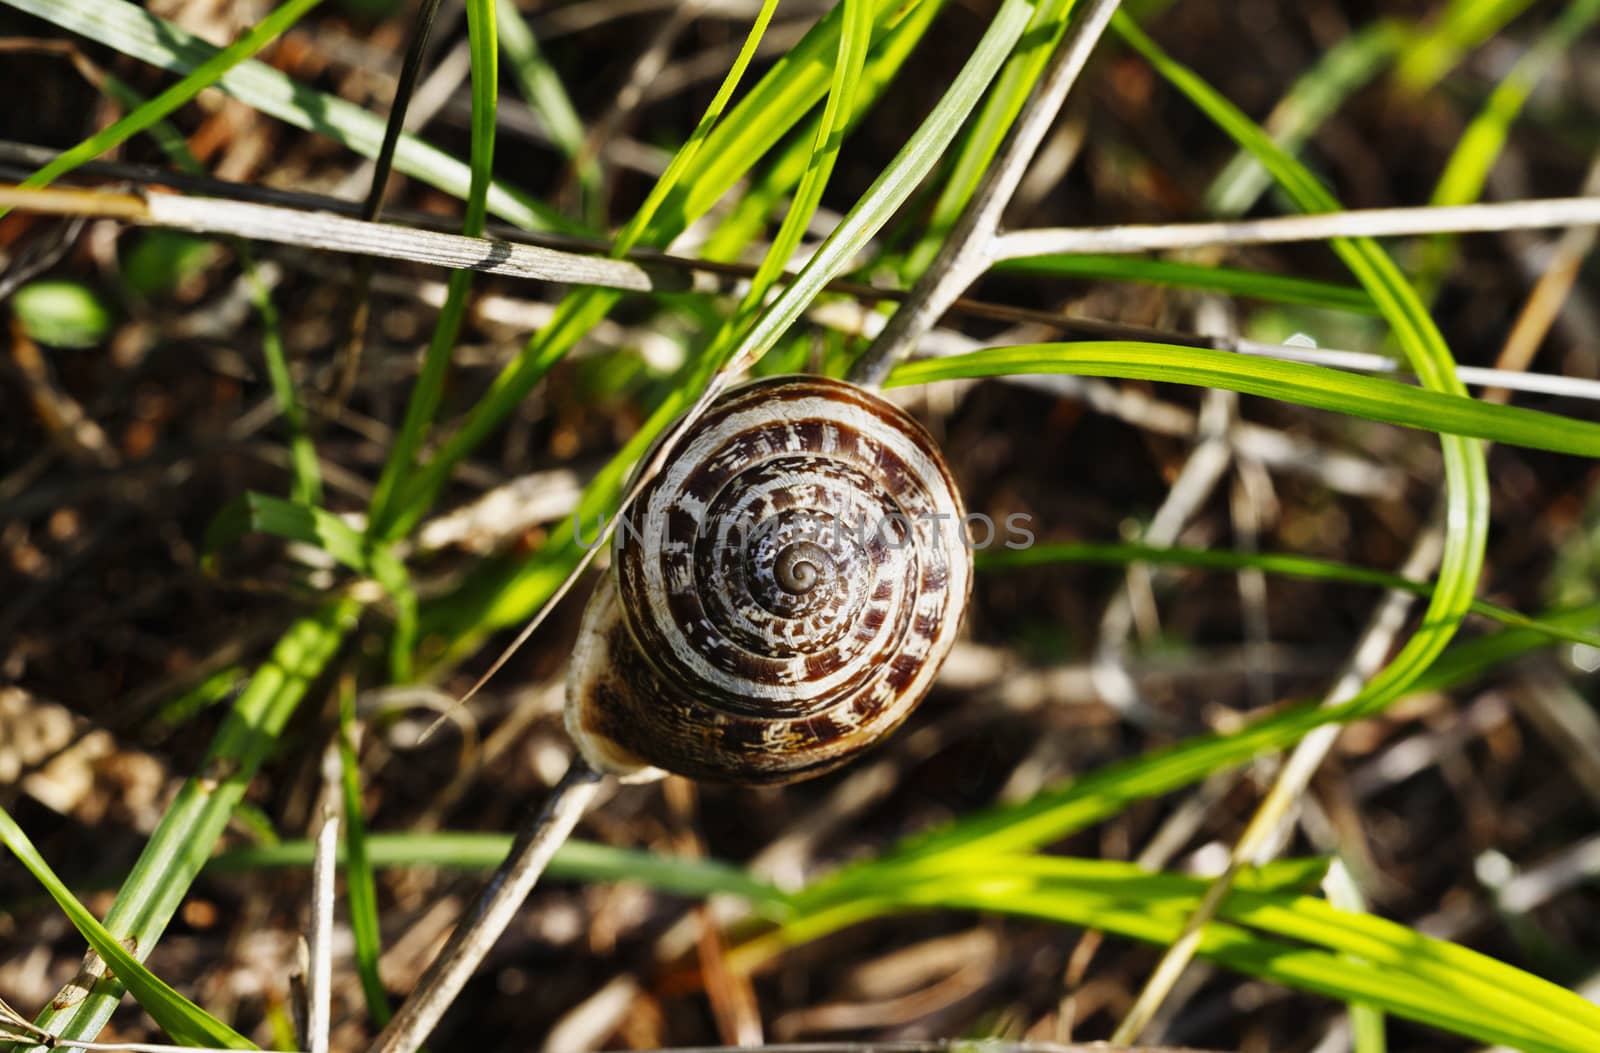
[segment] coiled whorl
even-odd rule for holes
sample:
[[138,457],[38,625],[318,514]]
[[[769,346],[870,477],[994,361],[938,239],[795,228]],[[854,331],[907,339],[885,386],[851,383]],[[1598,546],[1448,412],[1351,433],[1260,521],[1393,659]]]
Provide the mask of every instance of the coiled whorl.
[[682,438],[664,468],[643,490],[613,537],[612,569],[587,609],[569,683],[567,723],[588,760],[598,768],[624,774],[654,768],[705,779],[746,783],[787,782],[832,769],[900,724],[927,692],[956,635],[970,590],[971,558],[961,536],[964,508],[947,467],[926,430],[896,406],[857,386],[818,376],[759,379],[725,393]]

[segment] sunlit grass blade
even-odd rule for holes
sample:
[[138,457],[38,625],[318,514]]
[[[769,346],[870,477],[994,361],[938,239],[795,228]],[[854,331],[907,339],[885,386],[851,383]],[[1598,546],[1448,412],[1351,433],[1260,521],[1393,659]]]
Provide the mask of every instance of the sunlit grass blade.
[[[634,881],[662,891],[697,897],[728,893],[749,901],[769,915],[781,916],[788,911],[790,895],[734,866],[710,860],[672,857],[569,839],[557,852],[546,873],[555,878],[596,882]],[[469,870],[490,870],[503,860],[512,842],[511,835],[459,832],[420,834],[369,834],[366,840],[370,863],[377,868],[424,866]],[[217,856],[208,867],[208,873],[230,873],[282,867],[309,868],[314,845],[300,839],[276,845],[232,849]]]
[[[702,259],[731,261],[765,232],[770,220],[809,169],[822,118],[820,114],[807,120],[737,199],[698,252]],[[942,7],[945,0],[924,0],[909,11],[908,16],[875,39],[853,95],[853,109],[845,130],[853,129],[898,74]]]
[[1323,281],[1176,261],[1111,255],[1080,254],[1014,258],[1003,261],[992,269],[999,273],[1018,273],[1053,277],[1129,281],[1161,286],[1205,290],[1271,302],[1296,304],[1368,314],[1376,313],[1376,307],[1362,288]]
[[[1341,911],[1302,892],[1327,866],[1326,860],[1290,860],[1259,870],[1244,870],[1200,943],[1200,955],[1231,968],[1303,990],[1362,1004],[1486,1042],[1507,1042],[1519,1048],[1574,1053],[1592,1048],[1600,1036],[1600,1010],[1551,983],[1474,952],[1374,916]],[[809,889],[797,896],[795,916],[731,951],[730,963],[746,970],[784,948],[811,941],[853,923],[903,910],[964,909],[1041,918],[1164,945],[1175,939],[1207,888],[1210,879],[1147,872],[1133,864],[1111,861],[969,852],[877,870],[874,882],[853,884],[847,895],[818,902]]]
[[[195,776],[187,780],[167,808],[103,920],[107,930],[134,941],[134,955],[142,960],[154,947],[222,833],[260,764],[275,745],[277,737],[312,683],[337,650],[353,623],[359,606],[351,599],[338,599],[292,624],[232,707]],[[74,1006],[47,1008],[35,1022],[64,1037],[90,1040],[103,1027],[125,992],[121,980],[107,979]]]
[[1487,41],[1530,6],[1533,0],[1450,0],[1433,25],[1419,32],[1410,43],[1395,73],[1395,81],[1406,92],[1417,95],[1430,90],[1458,64],[1464,56]]
[[60,909],[115,976],[172,1039],[183,1044],[231,1049],[255,1049],[255,1045],[224,1023],[211,1016],[146,969],[73,895],[66,885],[53,872],[27,836],[4,809],[0,807],[0,840],[50,895]]
[[[369,536],[382,540],[396,513],[394,506],[398,487],[413,471],[417,453],[430,430],[442,398],[448,368],[465,314],[473,273],[460,269],[449,276],[445,300],[410,395],[401,427],[393,440],[369,505]],[[494,0],[468,0],[467,9],[471,58],[472,132],[470,151],[471,178],[462,230],[463,235],[481,237],[486,224],[492,176],[497,106],[498,56]]]
[[1075,0],[1043,0],[1034,11],[1023,43],[1011,55],[955,153],[950,169],[918,240],[905,255],[900,268],[902,279],[912,281],[926,269],[977,188],[979,183],[1066,30]]
[[[1468,204],[1480,199],[1490,171],[1504,150],[1514,122],[1519,118],[1534,90],[1557,65],[1560,56],[1600,17],[1600,3],[1595,0],[1573,0],[1551,26],[1542,33],[1535,44],[1514,64],[1461,135],[1436,184],[1429,203],[1440,206]],[[1455,237],[1441,235],[1428,239],[1417,270],[1419,287],[1431,300],[1454,259]]]
[[[1311,136],[1357,91],[1372,80],[1386,65],[1394,61],[1414,33],[1397,21],[1381,20],[1360,29],[1331,48],[1297,80],[1268,117],[1264,127],[1285,151],[1297,155]],[[1202,203],[1211,215],[1234,216],[1248,212],[1271,186],[1272,176],[1248,150],[1242,149],[1208,185]]]
[[734,364],[756,362],[797,319],[828,282],[840,275],[852,259],[888,221],[945,152],[966,119],[981,101],[1003,62],[1019,40],[1033,10],[1023,0],[1006,0],[992,19],[967,61],[924,121],[788,285],[758,319],[729,358]]
[[[881,857],[848,866],[803,891],[795,904],[801,915],[852,900],[885,881],[883,876],[917,860],[983,859],[998,853],[1024,852],[1045,846],[1116,814],[1137,801],[1169,792],[1219,771],[1234,767],[1265,751],[1285,747],[1325,720],[1352,715],[1303,705],[1277,712],[1236,732],[1198,737],[1093,771],[1030,799],[965,816],[945,827],[912,836]],[[1551,644],[1550,636],[1527,629],[1509,629],[1450,646],[1414,684],[1417,691],[1442,691],[1477,679],[1501,665]],[[1539,621],[1586,632],[1600,622],[1600,606],[1593,605],[1568,611],[1541,613]]]
[[[1422,596],[1431,595],[1432,583],[1415,581],[1377,569],[1288,554],[1154,546],[1132,543],[1044,543],[1017,550],[988,550],[975,553],[975,566],[981,571],[997,571],[1065,563],[1088,563],[1121,566],[1137,563],[1221,571],[1254,570],[1301,579],[1398,589]],[[1526,628],[1551,639],[1600,647],[1600,633],[1587,627],[1572,627],[1556,622],[1539,620],[1487,601],[1473,601],[1471,611],[1512,628]]]
[[[212,58],[219,49],[171,22],[123,0],[0,0],[123,54],[185,76]],[[385,120],[342,99],[315,90],[256,60],[247,60],[232,67],[215,82],[217,87],[257,110],[293,126],[327,136],[365,157],[376,158],[384,135]],[[467,198],[471,178],[469,166],[412,135],[401,137],[395,156],[395,169],[461,199]],[[526,229],[585,233],[584,229],[524,192],[497,181],[489,190],[489,212]]]
[[854,111],[855,96],[867,55],[872,30],[871,7],[865,0],[843,0],[844,15],[834,73],[804,172],[778,231],[736,313],[733,324],[726,332],[730,333],[761,305],[775,282],[781,277],[815,214],[835,164],[849,119]]
[[[1594,1041],[1594,1009],[1576,1007],[1576,996],[1529,974],[1381,919],[1342,912],[1260,872],[1245,870],[1216,920],[1206,927],[1199,953],[1231,968],[1305,990],[1362,1003],[1485,1041],[1509,1041],[1521,1048],[1575,1051]],[[1174,939],[1206,888],[1207,879],[1148,873],[1128,863],[1054,857],[968,856],[966,866],[904,871],[825,912],[805,913],[733,950],[730,962],[747,969],[784,947],[806,942],[851,923],[906,909],[970,909],[1040,918],[1105,931],[1161,945]],[[1289,876],[1306,877],[1307,869],[1293,861]]]
[[[1481,445],[1459,435],[1439,435],[1445,470],[1439,581],[1421,621],[1398,651],[1379,669],[1352,682],[1336,684],[1325,704],[1325,712],[1361,715],[1378,712],[1400,697],[1443,651],[1460,626],[1482,575],[1487,538],[1489,497],[1485,454]],[[1388,255],[1372,239],[1333,238],[1331,247],[1372,296],[1422,385],[1446,395],[1465,396],[1451,353],[1420,298]],[[1315,212],[1336,210],[1340,203],[1312,174],[1191,69],[1174,61],[1128,18],[1117,23],[1121,37],[1222,130],[1261,161],[1298,209]],[[1200,932],[1230,887],[1241,863],[1262,853],[1293,798],[1303,792],[1321,752],[1305,766],[1303,777],[1289,769],[1274,784],[1229,856],[1229,863],[1185,926],[1184,937],[1169,947],[1115,1034],[1122,1041],[1140,1032],[1198,948]]]
[[939,380],[1038,373],[1057,373],[1158,381],[1231,390],[1408,427],[1590,457],[1600,456],[1600,424],[1520,408],[1486,403],[1462,394],[1451,394],[1309,364],[1235,354],[1227,351],[1137,342],[1108,341],[1065,344],[1018,345],[908,363],[896,369],[888,386],[902,386]]

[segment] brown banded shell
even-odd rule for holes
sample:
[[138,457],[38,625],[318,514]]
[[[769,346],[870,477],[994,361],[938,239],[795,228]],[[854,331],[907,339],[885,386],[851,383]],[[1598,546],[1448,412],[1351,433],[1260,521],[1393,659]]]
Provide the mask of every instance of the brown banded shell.
[[670,461],[642,492],[614,536],[612,569],[587,608],[568,683],[567,725],[587,759],[600,770],[627,775],[659,769],[704,779],[748,783],[779,783],[809,777],[837,766],[900,724],[926,693],[953,642],[970,590],[971,556],[962,539],[963,503],[929,433],[898,407],[852,384],[820,377],[794,376],[752,381],[719,397],[680,442]]

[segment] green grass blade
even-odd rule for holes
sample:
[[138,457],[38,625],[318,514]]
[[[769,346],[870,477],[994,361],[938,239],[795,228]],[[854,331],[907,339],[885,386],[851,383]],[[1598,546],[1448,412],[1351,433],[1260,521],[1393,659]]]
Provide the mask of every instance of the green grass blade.
[[[358,607],[354,600],[340,598],[291,626],[236,701],[213,741],[197,775],[188,779],[166,810],[103,921],[107,930],[134,940],[134,956],[143,961],[153,949],[221,835],[258,767],[275,746],[278,735],[310,686],[336,652],[353,623]],[[65,1008],[48,1007],[35,1022],[62,1037],[89,1040],[105,1025],[125,991],[120,980],[106,979],[81,1001]]]
[[[1480,954],[1373,916],[1341,911],[1300,891],[1326,867],[1326,860],[1306,860],[1241,873],[1217,920],[1206,927],[1199,954],[1226,966],[1296,988],[1365,1005],[1486,1042],[1505,1042],[1521,1048],[1577,1053],[1600,1042],[1600,1010],[1568,991]],[[851,923],[898,910],[970,909],[1040,918],[1110,932],[1161,945],[1175,940],[1210,883],[1208,878],[1148,873],[1127,862],[968,853],[881,871],[874,884],[854,887],[850,898],[816,910],[808,890],[798,895],[796,914],[777,929],[732,952],[735,961],[748,964],[782,948],[807,942]]]
[[371,547],[360,533],[337,516],[322,509],[251,491],[247,491],[226,505],[214,518],[207,530],[203,547],[208,559],[252,532],[264,533],[314,546],[345,566],[361,574],[372,574]]
[[1027,0],[1006,0],[994,17],[966,63],[925,120],[797,275],[759,318],[730,357],[731,362],[754,362],[769,350],[831,280],[841,274],[850,261],[887,222],[945,152],[968,116],[976,107],[1025,29],[1033,10]]
[[1136,282],[1160,286],[1204,290],[1259,300],[1370,314],[1377,310],[1367,293],[1359,287],[1296,277],[1176,261],[1112,255],[1079,254],[1013,258],[1001,262],[992,269],[997,273],[1016,273],[1059,278],[1079,278]]
[[[126,55],[185,76],[211,59],[219,49],[180,27],[124,0],[0,0],[4,3]],[[327,136],[364,157],[375,158],[380,151],[386,121],[340,98],[313,90],[259,61],[245,60],[223,74],[215,86],[257,110],[293,126]],[[394,160],[396,170],[461,199],[467,198],[471,179],[469,166],[410,134],[401,136]],[[489,212],[529,230],[550,230],[578,234],[589,232],[524,192],[497,181],[489,191]]]
[[1404,91],[1416,95],[1429,91],[1457,65],[1465,55],[1486,42],[1531,5],[1532,0],[1450,0],[1448,6],[1432,27],[1420,32],[1409,44],[1395,75],[1396,81]]
[[[1513,123],[1520,117],[1528,101],[1547,74],[1557,67],[1558,58],[1600,17],[1600,3],[1595,0],[1574,0],[1503,78],[1461,136],[1434,188],[1430,203],[1441,206],[1473,203],[1480,198],[1489,173],[1505,148]],[[1435,294],[1451,264],[1458,238],[1439,234],[1425,242],[1421,263],[1417,266],[1418,285],[1430,299]]]
[[76,899],[64,883],[60,881],[19,826],[5,810],[0,807],[0,840],[39,882],[77,930],[146,1011],[174,1041],[190,1045],[232,1049],[254,1049],[258,1047],[224,1023],[211,1016],[150,972]]
[[599,159],[584,155],[587,148],[585,128],[558,73],[542,53],[536,37],[513,0],[497,0],[497,16],[499,43],[524,100],[541,118],[554,144],[576,166],[580,184],[595,206],[600,206],[601,172]]
[[361,790],[360,769],[355,747],[355,693],[353,684],[347,684],[341,694],[339,716],[338,746],[341,770],[341,790],[345,825],[343,843],[349,918],[355,950],[356,965],[370,1018],[381,1029],[389,1021],[392,1011],[378,968],[382,947],[377,897]]
[[416,639],[418,615],[416,595],[406,566],[386,544],[373,541],[326,510],[253,492],[246,492],[223,508],[209,525],[204,546],[209,562],[219,550],[235,543],[247,533],[260,532],[314,546],[354,572],[370,577],[385,589],[395,607],[395,636],[391,648],[391,672],[398,683],[409,679],[409,658]]
[[1025,42],[1011,55],[958,150],[944,184],[918,240],[902,261],[901,276],[909,282],[926,270],[971,197],[1066,30],[1075,0],[1043,0],[1037,7],[1028,26]]
[[776,0],[764,0],[734,62],[690,136],[676,153],[638,210],[617,236],[613,252],[619,255],[636,245],[654,228],[663,204],[682,186],[714,131],[718,127],[733,96],[754,58],[760,42],[776,9]]
[[262,321],[262,350],[270,384],[289,433],[290,467],[290,497],[296,502],[310,506],[321,505],[323,496],[320,469],[303,405],[296,391],[282,339],[277,311],[268,288],[259,278],[253,259],[241,243],[245,253],[243,263],[253,302]]
[[[1308,557],[1279,553],[1260,553],[1143,545],[1136,543],[1044,543],[1023,549],[978,551],[974,563],[981,572],[1035,567],[1063,563],[1088,563],[1121,566],[1137,563],[1221,571],[1255,570],[1302,579],[1397,589],[1421,596],[1432,595],[1432,583],[1415,581],[1381,570]],[[1511,628],[1528,629],[1554,641],[1558,640],[1600,647],[1600,633],[1588,627],[1573,627],[1554,621],[1543,621],[1486,601],[1473,601],[1472,611]]]
[[[1267,119],[1266,128],[1281,148],[1297,155],[1311,136],[1334,114],[1350,95],[1361,89],[1400,54],[1414,33],[1396,21],[1382,20],[1362,28],[1328,50],[1290,89]],[[1271,185],[1272,176],[1250,152],[1242,148],[1206,189],[1203,201],[1204,211],[1217,216],[1237,216],[1248,212]]]
[[[395,502],[398,486],[414,469],[416,455],[430,429],[442,398],[448,368],[460,330],[473,277],[472,271],[461,270],[450,273],[444,302],[406,408],[402,424],[393,441],[369,505],[369,537],[389,538],[388,528],[396,516]],[[494,0],[468,0],[467,7],[471,61],[471,177],[462,234],[481,237],[485,226],[492,176],[498,81],[498,55]],[[396,651],[391,663],[397,666],[406,664]]]
[[[225,73],[272,42],[318,4],[321,0],[286,0],[232,44],[216,52],[186,76],[151,100],[135,108],[110,126],[64,152],[22,182],[24,188],[42,187],[86,162],[95,159],[160,121],[220,79]],[[0,216],[5,215],[8,209],[0,208]]]
[[[681,859],[569,839],[557,852],[546,873],[558,879],[597,882],[633,881],[668,892],[698,897],[727,893],[745,899],[772,916],[786,913],[791,897],[774,886],[728,864],[699,859]],[[510,835],[458,832],[423,834],[371,834],[367,839],[370,862],[376,868],[423,866],[470,870],[490,870],[503,860],[513,841]],[[286,867],[307,868],[311,864],[314,845],[300,839],[276,845],[234,849],[217,856],[208,867],[208,873],[227,873]]]
[[[820,115],[808,120],[758,176],[746,192],[737,199],[700,250],[701,258],[730,262],[766,230],[773,214],[778,211],[810,166],[811,152],[822,120]],[[898,74],[944,4],[944,0],[925,0],[912,8],[906,18],[873,39],[871,52],[854,93],[854,106],[846,130],[854,127]]]
[[1600,456],[1600,424],[1514,407],[1486,403],[1462,394],[1446,393],[1314,365],[1206,349],[1137,342],[1110,341],[1058,344],[1021,345],[906,363],[891,376],[889,387],[943,380],[1014,374],[1053,373],[1159,381],[1231,390],[1407,427],[1589,457]]
[[842,0],[843,20],[833,77],[806,166],[792,202],[735,315],[736,326],[761,306],[774,283],[782,276],[820,204],[821,198],[833,169],[851,115],[871,39],[872,11],[867,0]]

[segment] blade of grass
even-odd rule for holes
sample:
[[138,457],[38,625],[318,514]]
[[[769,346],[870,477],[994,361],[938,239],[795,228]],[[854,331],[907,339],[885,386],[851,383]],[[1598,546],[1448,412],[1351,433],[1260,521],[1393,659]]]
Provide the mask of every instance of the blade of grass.
[[[450,273],[445,300],[423,359],[421,371],[410,395],[400,430],[396,434],[370,501],[368,537],[381,540],[389,537],[384,530],[395,514],[396,489],[414,469],[416,456],[432,424],[442,398],[448,367],[465,312],[473,272],[461,270]],[[495,10],[494,0],[471,0],[466,4],[471,54],[471,178],[462,233],[472,237],[481,236],[485,227],[492,174],[498,79]],[[396,665],[409,664],[396,658]]]
[[230,1049],[257,1049],[249,1040],[201,1009],[148,970],[77,900],[46,863],[28,837],[5,810],[0,807],[0,840],[36,879],[100,958],[106,963],[119,982],[132,992],[136,1000],[174,1041],[185,1044]]
[[1064,344],[1018,345],[908,363],[895,369],[889,387],[941,380],[1014,374],[1053,373],[1149,380],[1225,389],[1454,436],[1473,436],[1513,445],[1591,457],[1600,456],[1600,424],[1514,407],[1486,403],[1463,394],[1447,393],[1304,363],[1235,354],[1216,350],[1134,342],[1111,341]]
[[540,116],[551,140],[568,159],[576,164],[579,183],[593,211],[588,219],[603,229],[604,225],[600,160],[585,155],[586,134],[583,124],[557,72],[542,53],[536,37],[513,0],[498,0],[497,18],[500,44],[524,101]]
[[[1548,73],[1556,67],[1557,59],[1600,18],[1600,0],[1574,0],[1505,75],[1461,136],[1435,186],[1430,203],[1439,207],[1472,203],[1480,198],[1490,171],[1504,150],[1513,123],[1519,118],[1531,96]],[[1426,298],[1432,300],[1452,262],[1457,238],[1438,234],[1425,243],[1416,281]]]
[[[1196,737],[1084,775],[1026,801],[998,806],[964,817],[944,827],[912,835],[881,857],[847,866],[795,895],[795,924],[854,901],[913,861],[983,859],[997,854],[1023,852],[1050,844],[1122,811],[1133,802],[1166,793],[1247,761],[1259,753],[1288,746],[1323,721],[1327,711],[1303,704],[1269,716],[1237,732]],[[1478,679],[1494,668],[1551,644],[1550,637],[1530,630],[1510,629],[1449,647],[1413,685],[1417,691],[1440,691]],[[1579,608],[1541,614],[1539,621],[1575,630],[1591,629],[1600,617],[1600,603]]]
[[[1570,992],[1492,959],[1373,916],[1342,912],[1299,891],[1326,868],[1326,860],[1293,860],[1239,871],[1235,887],[1201,935],[1200,954],[1225,966],[1299,989],[1356,1002],[1485,1041],[1509,1041],[1521,1048],[1570,1052],[1593,1047],[1600,1012]],[[853,923],[904,910],[963,909],[1027,916],[1109,932],[1160,945],[1172,942],[1209,888],[1209,879],[1147,872],[1133,864],[1072,858],[969,853],[897,868],[824,911],[801,910],[777,927],[731,950],[730,966],[747,972],[782,949],[806,943]]]
[[[1482,569],[1488,522],[1487,475],[1483,451],[1475,441],[1456,436],[1440,435],[1445,464],[1448,533],[1439,571],[1439,584],[1418,631],[1361,694],[1368,712],[1392,701],[1444,649],[1470,604]],[[1380,307],[1422,386],[1446,395],[1465,396],[1465,388],[1456,377],[1450,352],[1426,311],[1388,255],[1372,240],[1335,239],[1331,245]],[[1173,61],[1128,18],[1117,19],[1119,35],[1231,137],[1258,157],[1303,211],[1336,211],[1340,204],[1305,168],[1274,144],[1253,123],[1191,71]]]
[[[185,75],[210,60],[220,50],[180,27],[124,0],[0,0],[4,3],[149,64]],[[375,158],[381,148],[386,121],[344,100],[313,90],[259,61],[247,60],[234,65],[214,85],[257,110],[293,126],[328,136],[364,157]],[[403,134],[395,151],[395,169],[461,199],[467,198],[471,179],[469,166],[413,136]],[[587,231],[526,193],[497,181],[489,190],[488,210],[506,221],[531,230],[581,234]]]
[[[1264,128],[1286,152],[1297,155],[1311,136],[1338,110],[1348,97],[1363,87],[1399,55],[1415,33],[1399,22],[1385,19],[1368,25],[1331,47],[1307,72],[1300,76],[1267,118]],[[1243,147],[1208,186],[1203,199],[1203,210],[1212,215],[1237,216],[1248,212],[1271,186],[1272,178],[1263,165]]]
[[1395,74],[1395,82],[1405,92],[1416,96],[1429,91],[1459,63],[1464,55],[1482,45],[1530,6],[1533,0],[1452,0],[1431,28],[1421,30],[1410,43]]
[[[787,911],[790,895],[734,866],[709,860],[670,857],[570,839],[559,848],[546,873],[565,880],[596,882],[632,881],[684,896],[735,895],[760,907],[769,915],[780,916]],[[462,832],[369,834],[366,840],[371,866],[378,868],[424,866],[466,870],[490,870],[502,861],[512,843],[511,835]],[[310,867],[313,845],[301,839],[276,845],[232,849],[216,856],[207,867],[208,873],[250,872],[261,869]]]
[[[1250,569],[1308,580],[1327,581],[1402,590],[1424,597],[1432,592],[1432,585],[1376,569],[1288,554],[1154,546],[1131,543],[1045,543],[1024,549],[979,551],[975,555],[975,566],[981,571],[1028,568],[1063,563],[1090,563],[1119,566],[1137,563],[1222,571]],[[1471,611],[1512,628],[1526,628],[1543,635],[1552,641],[1559,640],[1600,647],[1600,634],[1587,627],[1570,627],[1557,622],[1539,620],[1487,601],[1473,601]]]
[[981,180],[1060,41],[1068,25],[1075,0],[1045,0],[1038,5],[1028,26],[1025,43],[1011,55],[960,147],[918,242],[905,256],[901,265],[902,280],[912,280],[924,272],[976,191]]
[[407,568],[390,547],[373,542],[333,514],[321,509],[249,491],[220,510],[207,530],[205,545],[207,564],[214,564],[215,553],[251,532],[260,532],[314,546],[345,566],[376,581],[387,592],[395,608],[395,642],[390,655],[404,660],[390,669],[397,681],[403,681],[409,673],[408,660],[417,634],[417,599]]
[[[231,69],[272,42],[318,4],[321,0],[286,0],[232,44],[216,52],[179,81],[148,102],[135,108],[110,126],[63,153],[20,184],[28,189],[45,186],[84,162],[98,157],[150,127],[196,96],[201,90],[214,84]],[[10,210],[0,207],[0,218]]]
[[1206,290],[1272,302],[1296,304],[1368,314],[1376,313],[1376,307],[1362,288],[1333,283],[1231,268],[1168,260],[1134,258],[1114,255],[1076,254],[1010,258],[995,265],[992,271],[1062,278],[1080,278],[1137,282],[1161,286]]
[[872,11],[866,0],[846,0],[841,4],[844,14],[834,72],[807,164],[780,228],[723,335],[712,341],[715,349],[756,311],[785,270],[815,214],[837,158],[847,124],[854,109],[855,96],[865,63],[872,30]]
[[[342,643],[360,608],[354,600],[340,597],[291,626],[236,701],[211,744],[198,775],[187,780],[165,812],[103,920],[106,929],[133,941],[133,956],[143,961],[154,947],[222,833],[257,769],[276,743],[277,737],[304,695]],[[119,979],[107,978],[76,1004],[46,1007],[35,1023],[65,1038],[92,1040],[109,1018],[126,990]]]
[[[818,115],[804,123],[731,208],[699,250],[700,258],[717,261],[732,261],[767,229],[770,220],[810,167],[811,151],[817,139],[822,117]],[[943,6],[946,0],[924,0],[912,8],[906,18],[872,40],[872,48],[855,91],[847,131],[855,126],[897,75]]]

